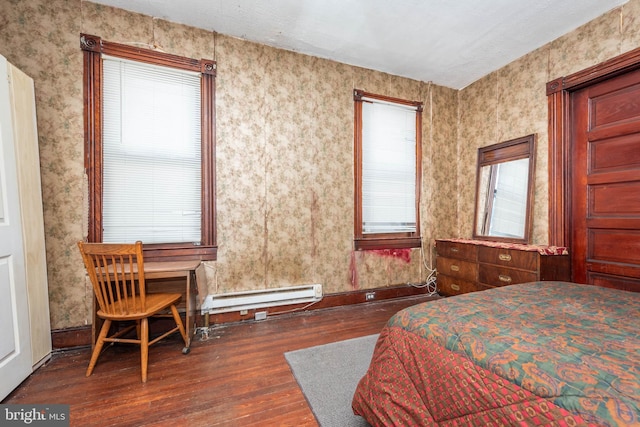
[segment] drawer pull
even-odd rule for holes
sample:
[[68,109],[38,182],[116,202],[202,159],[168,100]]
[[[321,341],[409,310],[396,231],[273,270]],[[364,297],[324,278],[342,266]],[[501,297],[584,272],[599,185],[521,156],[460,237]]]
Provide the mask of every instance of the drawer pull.
[[458,291],[460,290],[460,286],[454,283],[449,286],[453,289],[453,290]]
[[451,265],[450,268],[453,271],[457,272],[461,269],[460,268],[459,266],[454,264],[455,265]]
[[513,280],[512,279],[510,276],[506,275],[499,275],[499,280],[503,282],[509,283]]
[[511,261],[512,258],[510,254],[499,254],[499,259],[502,261],[507,261],[507,262]]
[[455,253],[459,252],[459,249],[457,248],[450,248],[450,251]]

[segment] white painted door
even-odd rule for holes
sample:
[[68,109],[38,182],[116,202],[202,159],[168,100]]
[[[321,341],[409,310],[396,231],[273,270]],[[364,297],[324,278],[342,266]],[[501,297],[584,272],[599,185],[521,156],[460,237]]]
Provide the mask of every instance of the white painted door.
[[12,115],[6,59],[0,55],[0,399],[4,398],[32,372],[32,362],[28,303],[21,223],[16,163],[13,139]]

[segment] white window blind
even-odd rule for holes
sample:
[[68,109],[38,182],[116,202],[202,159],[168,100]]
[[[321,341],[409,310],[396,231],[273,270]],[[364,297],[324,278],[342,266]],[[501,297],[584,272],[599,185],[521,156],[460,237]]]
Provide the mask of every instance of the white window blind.
[[104,56],[103,64],[103,242],[130,242],[141,240],[146,243],[201,242],[201,156],[200,75],[196,73],[119,59]]
[[416,109],[404,105],[372,100],[363,100],[362,107],[362,213],[363,233],[416,232]]

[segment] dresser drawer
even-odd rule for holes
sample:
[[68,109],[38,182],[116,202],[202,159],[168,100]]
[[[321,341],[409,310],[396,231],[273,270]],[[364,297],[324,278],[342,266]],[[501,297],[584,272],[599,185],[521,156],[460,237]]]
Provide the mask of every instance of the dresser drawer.
[[438,256],[452,258],[467,260],[475,262],[477,259],[477,246],[463,243],[452,242],[446,241],[436,241],[436,248]]
[[436,268],[438,272],[452,277],[470,281],[475,281],[477,276],[478,268],[478,264],[474,262],[465,261],[457,259],[440,257],[439,255],[436,260]]
[[480,247],[478,250],[478,262],[482,263],[486,263],[534,271],[538,270],[538,263],[539,253],[532,251],[523,251],[499,248],[485,247]]
[[465,293],[473,292],[479,290],[474,282],[467,281],[441,274],[437,274],[437,288],[439,293],[446,296],[450,296],[457,295]]
[[531,271],[512,269],[494,265],[480,264],[479,267],[478,278],[478,282],[484,284],[495,287],[528,282],[537,281],[538,279],[538,275],[536,271]]
[[545,280],[569,280],[570,276],[569,255],[550,255],[557,252],[546,250],[539,252],[543,246],[533,246],[518,244],[505,244],[497,242],[457,239],[436,240],[435,246],[437,255],[436,262],[438,292],[446,296],[458,295],[464,293],[484,290],[508,285]]

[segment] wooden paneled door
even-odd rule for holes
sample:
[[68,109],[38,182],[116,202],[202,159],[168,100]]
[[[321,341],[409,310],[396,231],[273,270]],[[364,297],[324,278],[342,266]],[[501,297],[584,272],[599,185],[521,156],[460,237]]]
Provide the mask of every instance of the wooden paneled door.
[[568,158],[569,190],[567,199],[570,215],[568,219],[573,281],[621,289],[640,291],[640,70],[634,70],[596,83],[571,93],[569,105],[569,145]]

